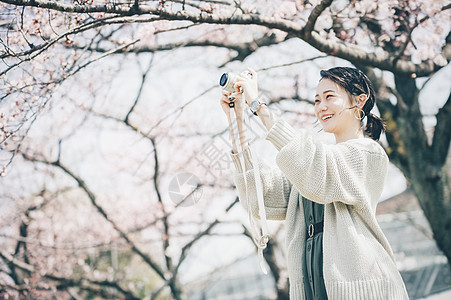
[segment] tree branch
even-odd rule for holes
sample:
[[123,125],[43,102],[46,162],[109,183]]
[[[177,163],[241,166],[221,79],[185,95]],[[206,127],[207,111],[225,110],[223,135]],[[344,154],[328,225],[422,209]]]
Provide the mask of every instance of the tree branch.
[[94,194],[88,187],[85,182],[66,167],[59,162],[51,162],[40,160],[30,157],[24,153],[22,153],[23,158],[29,161],[41,163],[57,167],[77,182],[81,189],[86,193],[90,200],[93,205],[98,211],[113,227],[127,243],[131,246],[133,251],[137,254],[159,275],[161,279],[166,280],[163,270],[151,259],[151,257],[143,253],[137,246],[128,236],[125,232],[120,229],[114,221],[110,218],[106,212],[97,202],[96,198]]
[[8,253],[4,252],[1,249],[0,252],[0,257],[1,257],[7,261],[7,262],[12,264],[17,267],[25,271],[32,273],[36,270],[35,269],[33,266],[19,260],[14,257]]
[[202,13],[183,11],[170,11],[160,7],[142,6],[137,10],[130,6],[124,5],[114,5],[110,4],[100,5],[89,5],[65,4],[54,1],[30,0],[0,0],[2,2],[19,6],[28,6],[48,9],[70,13],[108,13],[121,16],[144,15],[154,15],[166,20],[182,20],[191,21],[195,23],[233,24],[251,24],[262,25],[271,28],[276,28],[285,31],[301,31],[300,25],[296,22],[253,14],[249,14],[226,16],[210,13]]
[[[416,65],[410,61],[399,60],[395,62],[395,58],[389,52],[385,51],[374,53],[370,53],[356,47],[356,46],[340,42],[336,42],[322,38],[318,33],[312,31],[312,37],[306,41],[319,50],[325,53],[348,60],[354,64],[361,65],[366,65],[378,68],[402,75],[406,75],[420,77],[426,76],[437,71],[443,67],[442,65],[437,65],[431,60],[425,61]],[[451,57],[446,59],[449,61]]]
[[[157,7],[145,6],[143,5],[138,8],[133,6],[108,4],[104,5],[88,5],[66,4],[55,2],[36,0],[0,0],[2,2],[12,4],[19,6],[30,6],[51,9],[64,12],[73,13],[92,13],[96,12],[109,13],[122,16],[141,15],[153,15],[165,20],[171,20],[190,21],[194,23],[227,24],[245,25],[252,24],[264,26],[268,28],[281,30],[292,36],[300,38],[322,52],[348,60],[355,64],[363,64],[390,71],[396,74],[410,76],[414,74],[418,77],[426,76],[440,69],[444,66],[437,64],[431,59],[415,65],[412,61],[396,60],[396,56],[391,53],[380,48],[377,52],[369,53],[364,49],[360,49],[353,45],[324,39],[320,36],[318,32],[313,31],[314,25],[320,13],[329,5],[330,0],[324,0],[313,10],[305,27],[296,22],[280,18],[271,17],[254,14],[226,15],[221,15],[213,13],[201,13],[185,11],[172,11]],[[443,51],[447,61],[451,61],[451,51]]]
[[306,24],[302,31],[305,35],[307,39],[310,38],[311,34],[314,30],[314,27],[318,18],[326,8],[330,6],[333,0],[322,0],[313,10],[309,16]]
[[[50,40],[43,44],[36,46],[29,50],[22,53],[17,53],[19,54],[13,53],[5,54],[0,58],[5,58],[9,56],[13,56],[19,59],[19,62],[11,65],[2,71],[0,72],[0,76],[5,74],[12,69],[18,66],[27,61],[30,61],[41,54],[50,47],[56,43],[60,40],[68,36],[101,26],[105,24],[106,19],[100,20],[95,20],[89,23],[87,23],[69,30],[62,34]],[[28,56],[22,59],[18,56]]]
[[[138,300],[140,298],[134,297],[133,293],[123,288],[116,282],[104,280],[94,280],[84,277],[79,279],[67,278],[52,274],[43,274],[42,277],[62,283],[56,288],[61,289],[66,289],[69,287],[79,287],[83,289],[86,288],[86,283],[92,284],[103,287],[110,287],[114,288],[121,293],[126,297],[126,299]],[[11,255],[1,250],[0,251],[0,256],[8,262],[16,267],[28,272],[32,273],[36,272],[36,268],[32,265],[21,261],[17,259]]]
[[103,5],[81,5],[74,1],[73,4],[63,3],[59,1],[26,0],[2,0],[2,2],[18,6],[29,6],[33,7],[49,9],[63,12],[72,13],[98,13],[98,12],[119,14],[120,15],[130,15],[134,14],[143,13],[147,11],[146,9],[137,8],[133,6],[127,5],[116,5],[116,3],[107,3]]
[[[168,51],[184,47],[211,47],[224,48],[235,51],[238,53],[225,63],[218,67],[222,67],[229,62],[237,60],[242,61],[260,47],[264,47],[278,44],[286,40],[276,40],[275,34],[267,33],[262,37],[252,41],[240,44],[234,43],[230,43],[226,41],[213,41],[209,40],[201,41],[190,41],[175,43],[169,43],[164,45],[150,46],[145,45],[137,46],[132,49],[121,49],[114,52],[117,53],[153,53],[161,51]],[[86,49],[90,51],[101,52],[99,53],[110,51],[110,49],[98,47],[88,47],[73,45],[69,48],[82,49]]]
[[155,138],[150,138],[154,151],[153,150],[155,163],[154,170],[154,174],[153,178],[154,186],[157,196],[158,201],[160,204],[163,216],[161,220],[163,224],[164,231],[162,235],[163,247],[163,251],[166,262],[166,266],[169,271],[173,268],[172,261],[171,257],[167,254],[167,250],[169,247],[169,231],[168,216],[165,209],[165,205],[162,199],[161,194],[159,188],[159,163],[158,154],[156,146]]
[[[209,234],[215,226],[219,224],[221,221],[218,217],[215,221],[210,224],[209,225],[206,229],[201,232],[200,232],[188,243],[182,248],[181,254],[178,262],[176,266],[173,270],[172,272],[172,276],[171,280],[175,280],[176,277],[178,272],[179,268],[185,259],[187,255],[188,250],[199,240],[204,236]],[[164,287],[170,284],[170,282],[165,282],[165,284],[152,294],[151,299],[153,299],[158,296],[158,294],[162,291]],[[238,203],[239,201],[238,197],[237,196],[234,201],[225,209],[225,213],[226,213]]]
[[[184,260],[185,260],[187,251],[201,238],[211,232],[211,230],[222,221],[218,217],[216,220],[209,225],[206,229],[199,233],[188,243],[183,247],[181,253],[180,258],[176,267],[173,271],[174,276],[177,273],[179,268]],[[237,196],[234,201],[225,209],[225,213],[227,213],[231,209],[239,202],[239,198]]]
[[141,82],[137,95],[133,104],[126,115],[125,119],[124,120],[125,123],[128,124],[130,115],[138,103],[138,102],[141,97],[142,91],[148,74],[152,65],[153,59],[154,59],[154,55],[153,54],[145,71],[143,72],[142,73]]
[[59,80],[55,81],[52,81],[46,84],[53,83],[59,83],[59,81],[63,81],[69,77],[74,75],[84,68],[93,63],[105,57],[115,53],[131,46],[135,44],[141,40],[138,39],[131,42],[114,49],[112,49],[95,58],[90,60],[82,65],[78,67],[74,70],[63,76]]
[[[406,39],[401,47],[399,52],[394,61],[396,61],[400,59],[404,53],[408,45],[408,44],[412,42],[412,34],[413,30],[423,23],[433,17],[439,13],[449,9],[451,8],[451,4],[447,5],[443,6],[441,10],[433,14],[432,16],[428,15],[419,20],[417,19],[415,20],[415,24],[407,30],[407,34]],[[407,23],[405,27],[409,27]],[[444,56],[447,57],[446,53]]]

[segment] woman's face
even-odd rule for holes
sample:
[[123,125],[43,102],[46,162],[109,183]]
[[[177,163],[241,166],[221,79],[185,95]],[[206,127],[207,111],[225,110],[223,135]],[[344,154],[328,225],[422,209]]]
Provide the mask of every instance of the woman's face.
[[335,134],[338,143],[339,136],[345,136],[347,131],[353,131],[360,128],[360,122],[354,117],[354,109],[347,109],[355,105],[352,104],[348,94],[342,86],[327,78],[323,78],[318,84],[315,97],[315,114],[319,121],[323,127],[324,131]]

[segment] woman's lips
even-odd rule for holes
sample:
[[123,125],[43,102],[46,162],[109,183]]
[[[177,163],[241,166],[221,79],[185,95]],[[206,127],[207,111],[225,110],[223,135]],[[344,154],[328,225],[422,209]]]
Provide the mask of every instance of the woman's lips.
[[326,122],[330,120],[334,115],[332,114],[328,114],[321,116],[321,120],[324,122]]

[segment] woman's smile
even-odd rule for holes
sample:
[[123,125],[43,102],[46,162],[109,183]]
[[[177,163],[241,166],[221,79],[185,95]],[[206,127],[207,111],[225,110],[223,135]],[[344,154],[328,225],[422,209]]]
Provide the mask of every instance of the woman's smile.
[[332,114],[323,114],[320,119],[322,120],[320,121],[326,122],[330,120],[334,115]]

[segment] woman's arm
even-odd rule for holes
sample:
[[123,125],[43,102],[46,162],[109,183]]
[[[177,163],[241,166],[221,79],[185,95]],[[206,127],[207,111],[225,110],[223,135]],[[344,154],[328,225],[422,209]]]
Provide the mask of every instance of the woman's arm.
[[273,114],[269,108],[268,106],[264,105],[263,104],[257,114],[261,121],[268,131],[269,131],[276,122],[276,120]]
[[[286,212],[292,185],[278,167],[272,166],[263,160],[258,158],[259,169],[263,188],[263,195],[266,212],[266,218],[274,220],[281,220],[285,219]],[[235,166],[234,181],[238,191],[240,202],[246,210],[251,209],[253,215],[259,218],[259,213],[257,195],[255,184],[252,157],[252,153],[248,147],[240,154],[232,154],[231,157]],[[246,170],[245,172],[238,155],[242,155]],[[244,178],[246,175],[246,182]]]
[[326,145],[317,141],[304,129],[295,134],[293,128],[282,120],[274,125],[268,134],[267,139],[272,142],[279,151],[276,158],[277,164],[288,179],[302,195],[313,201],[324,204],[338,201],[351,205],[358,205],[368,202],[374,209],[381,194],[388,166],[388,159],[382,147],[372,140],[365,138],[352,140],[335,145]]
[[[231,157],[236,169],[234,176],[234,180],[238,190],[240,202],[247,209],[251,209],[254,216],[259,216],[257,193],[255,185],[252,154],[249,148],[246,127],[244,124],[244,110],[245,104],[244,99],[249,105],[258,94],[257,83],[257,74],[252,69],[248,69],[248,72],[243,72],[236,81],[235,86],[236,91],[235,96],[234,108],[236,116],[237,127],[233,126],[230,114],[229,100],[230,93],[224,92],[221,101],[221,105],[227,116],[231,133],[233,148]],[[292,184],[286,178],[282,172],[275,166],[271,166],[262,160],[258,160],[260,171],[260,176],[262,181],[264,202],[268,219],[276,219],[281,220],[285,218],[286,210]],[[259,112],[259,117],[267,123],[273,118],[266,107],[262,106]],[[238,130],[239,144],[243,150],[239,152],[234,135],[234,130]],[[243,157],[244,167],[242,164],[239,157]]]
[[[237,187],[240,201],[246,209],[251,209],[254,216],[259,216],[258,209],[257,191],[255,185],[252,154],[249,147],[246,127],[244,124],[244,102],[242,94],[236,94],[235,108],[237,127],[233,126],[230,113],[228,94],[224,93],[221,100],[221,104],[227,116],[232,141],[233,149],[231,156],[235,166],[236,171],[234,175],[234,181]],[[291,188],[291,184],[280,170],[275,166],[271,166],[262,160],[258,160],[263,189],[264,203],[265,203],[267,218],[281,220],[285,218],[286,210]],[[244,151],[240,152],[232,130],[238,130],[239,144]],[[244,165],[239,161],[242,156]]]

